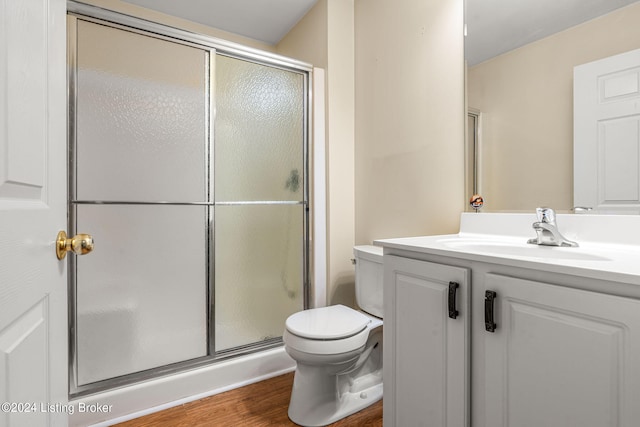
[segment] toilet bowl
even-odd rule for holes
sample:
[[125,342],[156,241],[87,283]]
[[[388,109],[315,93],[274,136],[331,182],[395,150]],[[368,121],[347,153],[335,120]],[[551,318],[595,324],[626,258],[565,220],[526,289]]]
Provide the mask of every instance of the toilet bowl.
[[291,421],[303,426],[324,426],[357,412],[382,398],[382,272],[382,248],[370,246],[359,246],[354,248],[356,263],[356,300],[363,310],[370,309],[369,313],[340,305],[310,309],[293,314],[287,319],[283,336],[286,351],[297,363],[288,414]]

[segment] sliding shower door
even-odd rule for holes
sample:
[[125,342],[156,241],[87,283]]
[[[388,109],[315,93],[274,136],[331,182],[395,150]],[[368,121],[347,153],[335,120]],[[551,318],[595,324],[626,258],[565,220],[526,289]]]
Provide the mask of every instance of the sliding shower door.
[[303,309],[304,237],[305,193],[302,180],[304,168],[304,77],[300,74],[218,54],[215,63],[215,100],[216,108],[215,131],[215,301],[216,311],[215,348],[220,351],[282,336],[286,316]]
[[156,27],[153,32],[75,15],[69,17],[70,105],[69,207],[71,231],[92,233],[96,247],[90,257],[72,258],[70,280],[71,394],[81,395],[281,344],[284,322],[289,315],[304,308],[308,258],[307,139],[307,72],[232,52],[219,52],[212,46],[163,34]]

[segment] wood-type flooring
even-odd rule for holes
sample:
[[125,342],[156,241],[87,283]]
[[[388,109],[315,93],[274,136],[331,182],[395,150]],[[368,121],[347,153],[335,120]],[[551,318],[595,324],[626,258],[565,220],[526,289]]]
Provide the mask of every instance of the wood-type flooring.
[[[297,426],[288,419],[287,412],[293,379],[293,372],[253,384],[171,408],[122,423],[116,426],[121,427],[251,427],[274,426]],[[382,427],[382,400],[359,412],[332,424],[331,427]]]

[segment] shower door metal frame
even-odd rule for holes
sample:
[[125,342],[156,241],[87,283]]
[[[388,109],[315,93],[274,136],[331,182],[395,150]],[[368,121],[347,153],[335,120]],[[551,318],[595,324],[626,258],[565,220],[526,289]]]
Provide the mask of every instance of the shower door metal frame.
[[[312,99],[312,65],[212,37],[167,26],[94,6],[68,0],[67,4],[68,58],[68,97],[69,101],[68,120],[68,226],[71,233],[76,234],[76,206],[82,204],[155,205],[200,205],[207,208],[206,214],[207,252],[207,292],[208,296],[207,315],[207,355],[194,359],[179,362],[84,385],[78,385],[77,371],[78,367],[76,333],[77,318],[76,297],[76,266],[75,257],[69,257],[69,281],[68,285],[69,307],[69,398],[75,398],[215,363],[219,361],[282,345],[282,338],[276,338],[215,353],[215,303],[214,299],[215,279],[211,267],[215,264],[214,206],[261,204],[303,205],[303,308],[310,308],[310,233],[309,168],[310,123]],[[75,155],[77,140],[77,20],[83,20],[204,50],[209,53],[207,90],[208,94],[207,113],[208,117],[205,155],[207,164],[205,190],[206,201],[185,203],[167,201],[149,202],[109,201],[85,201],[76,199],[76,172]],[[212,173],[214,162],[214,124],[215,100],[213,85],[215,74],[215,57],[219,54],[293,72],[303,76],[303,90],[306,95],[303,105],[303,201],[215,202],[213,192],[214,178]]]

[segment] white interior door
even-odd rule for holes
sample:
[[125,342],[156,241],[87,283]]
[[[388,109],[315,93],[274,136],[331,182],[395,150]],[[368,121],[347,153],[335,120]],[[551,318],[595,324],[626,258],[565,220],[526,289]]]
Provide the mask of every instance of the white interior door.
[[66,229],[66,109],[65,79],[66,55],[65,23],[66,5],[64,0],[0,0],[0,405],[0,426],[62,426],[67,424],[67,413],[60,407],[67,402],[67,350],[66,263],[57,259],[54,244],[58,230]]
[[640,49],[621,54],[575,67],[574,72],[574,207],[592,207],[595,212],[615,214],[630,213],[640,214]]

